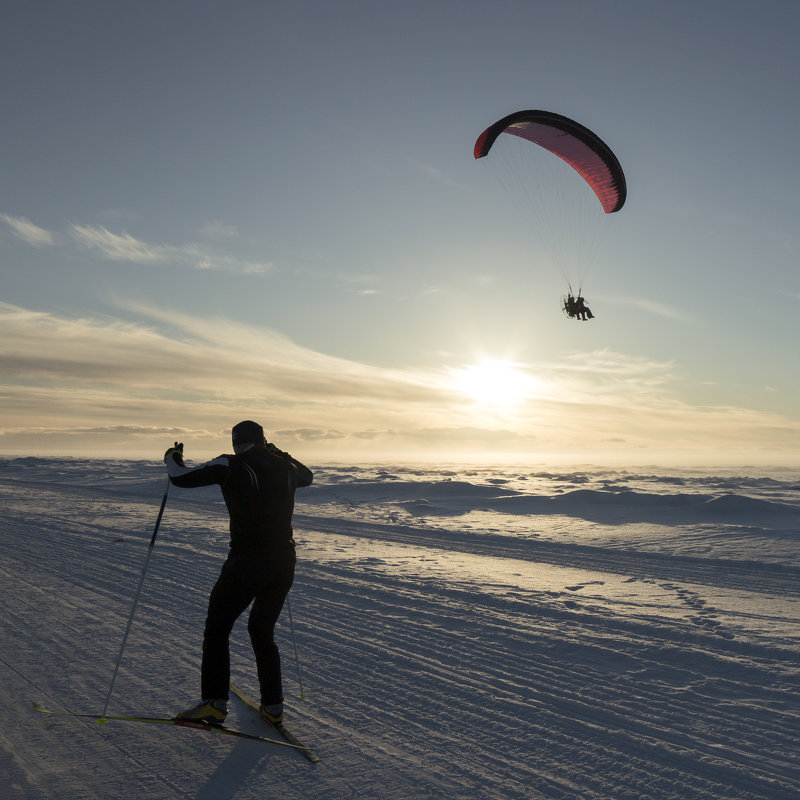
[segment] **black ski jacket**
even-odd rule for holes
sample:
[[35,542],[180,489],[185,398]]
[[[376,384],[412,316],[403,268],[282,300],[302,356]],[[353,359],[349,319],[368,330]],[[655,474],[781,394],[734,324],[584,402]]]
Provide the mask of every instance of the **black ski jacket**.
[[189,488],[219,484],[230,516],[230,539],[232,552],[255,554],[293,545],[292,532],[292,519],[295,489],[312,484],[313,473],[297,460],[275,448],[256,445],[239,455],[221,455],[201,466],[189,467],[182,463],[181,455],[172,454],[166,459],[167,470],[171,483],[178,487]]

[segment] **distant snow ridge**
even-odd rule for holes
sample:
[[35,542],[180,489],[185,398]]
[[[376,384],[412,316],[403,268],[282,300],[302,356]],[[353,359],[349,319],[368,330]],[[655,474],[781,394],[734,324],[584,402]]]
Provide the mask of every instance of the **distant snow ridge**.
[[[699,519],[714,516],[722,518],[786,515],[800,516],[800,509],[787,503],[749,496],[729,491],[720,495],[708,493],[706,481],[697,481],[698,488],[706,489],[698,492],[674,491],[678,487],[686,489],[687,478],[660,479],[657,484],[667,491],[651,492],[605,480],[603,488],[566,488],[537,484],[536,488],[550,490],[535,492],[513,487],[507,479],[488,477],[484,483],[461,480],[399,480],[394,478],[389,482],[360,479],[348,482],[339,474],[335,483],[314,485],[302,499],[311,504],[338,503],[350,506],[371,503],[394,505],[412,515],[454,516],[480,510],[516,515],[554,514],[610,521],[622,514],[634,511],[638,519],[656,519],[661,514],[697,514]],[[566,485],[587,482],[592,477],[569,474]],[[778,482],[770,480],[762,483],[750,481],[751,485],[773,489]],[[725,480],[726,488],[730,489],[734,481]]]

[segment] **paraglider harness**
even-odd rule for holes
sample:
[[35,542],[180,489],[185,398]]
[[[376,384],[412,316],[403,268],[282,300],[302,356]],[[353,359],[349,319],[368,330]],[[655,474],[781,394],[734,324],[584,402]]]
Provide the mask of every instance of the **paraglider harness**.
[[585,305],[585,301],[581,294],[580,287],[576,295],[574,295],[570,284],[568,294],[562,298],[562,309],[569,318],[585,321],[594,318],[594,316],[590,309]]

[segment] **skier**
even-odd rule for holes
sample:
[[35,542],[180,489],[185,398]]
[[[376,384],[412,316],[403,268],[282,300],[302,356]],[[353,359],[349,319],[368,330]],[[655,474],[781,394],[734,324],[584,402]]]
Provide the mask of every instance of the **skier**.
[[221,724],[226,717],[230,678],[229,636],[237,618],[253,603],[248,620],[248,630],[255,656],[261,695],[260,713],[269,722],[280,723],[283,719],[283,702],[280,655],[273,637],[274,627],[293,582],[296,556],[291,526],[295,489],[312,484],[313,474],[307,467],[266,440],[262,426],[247,419],[232,428],[233,455],[222,455],[200,466],[188,468],[183,461],[183,443],[176,443],[166,451],[164,458],[171,483],[184,489],[219,484],[230,516],[230,551],[210,595],[204,632],[201,677],[201,701],[176,715],[181,719]]

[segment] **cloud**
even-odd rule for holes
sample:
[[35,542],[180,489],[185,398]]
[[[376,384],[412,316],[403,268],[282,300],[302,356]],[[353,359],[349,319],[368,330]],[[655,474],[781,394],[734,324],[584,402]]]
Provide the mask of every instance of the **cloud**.
[[[161,309],[134,307],[157,324],[131,324],[117,320],[72,318],[28,310],[0,303],[0,400],[4,408],[4,428],[14,430],[62,427],[66,429],[113,428],[123,425],[131,438],[133,429],[182,427],[224,431],[234,419],[256,416],[270,429],[286,429],[286,419],[297,419],[303,426],[292,436],[297,440],[338,439],[378,419],[384,421],[424,416],[443,402],[442,391],[435,385],[434,376],[380,368],[322,354],[299,346],[273,331],[248,327],[223,319],[202,320]],[[170,335],[157,327],[160,322],[172,331]]]
[[376,458],[404,452],[413,459],[451,456],[472,460],[508,452],[540,461],[542,453],[559,453],[580,462],[587,453],[690,451],[710,455],[712,450],[794,454],[800,444],[800,425],[793,420],[747,408],[693,405],[681,399],[675,365],[603,350],[574,356],[561,363],[519,365],[535,379],[536,393],[511,413],[486,411],[452,388],[449,369],[429,370],[388,368],[333,356],[301,346],[275,331],[221,318],[197,318],[167,309],[128,303],[124,307],[141,320],[135,324],[111,318],[73,318],[0,304],[0,400],[4,412],[0,432],[0,448],[4,452],[72,452],[158,453],[175,438],[191,440],[194,457],[210,457],[229,448],[229,426],[243,418],[257,418],[280,445],[324,458]]
[[644,387],[651,389],[673,380],[674,363],[670,361],[658,361],[639,356],[633,356],[616,352],[608,349],[597,349],[599,350],[577,353],[567,356],[567,374],[593,375],[593,380],[610,381],[619,386],[623,381],[627,392],[634,388],[638,392]]
[[168,261],[173,251],[170,247],[149,245],[126,233],[116,234],[101,226],[91,226],[73,225],[70,230],[70,234],[76,242],[89,249],[97,250],[111,260],[139,263],[155,263]]
[[346,434],[340,430],[332,429],[304,428],[296,428],[294,429],[279,429],[272,432],[271,437],[279,441],[289,440],[301,442],[338,441],[346,437]]
[[[181,245],[148,243],[124,231],[116,233],[101,225],[72,224],[67,231],[68,235],[67,242],[72,241],[81,248],[110,261],[147,265],[164,264],[181,265],[196,269],[245,274],[261,274],[272,271],[275,267],[270,262],[245,258],[229,253],[221,253],[208,246],[192,242]],[[0,221],[9,227],[14,236],[31,246],[40,247],[57,245],[59,241],[54,234],[24,218],[0,213]],[[208,239],[231,240],[239,236],[235,227],[216,221],[205,226],[204,233]]]
[[262,274],[272,271],[274,267],[273,263],[248,260],[233,256],[223,255],[209,251],[201,246],[190,244],[174,250],[176,259],[187,263],[197,269],[248,274]]
[[616,296],[612,298],[606,298],[598,297],[598,299],[604,299],[612,303],[623,306],[633,307],[644,311],[649,315],[653,315],[678,320],[685,319],[685,316],[677,310],[663,303],[642,298]]
[[423,175],[433,181],[442,185],[453,188],[464,189],[465,187],[457,181],[443,173],[440,169],[429,164],[413,159],[408,159],[415,171]]
[[53,245],[55,240],[53,234],[46,230],[36,225],[24,217],[15,217],[5,214],[0,214],[0,219],[10,227],[14,235],[28,244],[37,247],[49,246]]
[[200,228],[200,234],[205,237],[213,239],[230,239],[238,237],[239,233],[237,227],[231,224],[227,224],[220,220],[213,220],[208,222]]
[[228,255],[218,254],[199,244],[191,243],[180,246],[149,244],[124,232],[120,234],[114,233],[102,226],[72,225],[69,232],[75,241],[84,248],[98,252],[109,260],[145,264],[168,263],[182,263],[197,269],[205,270],[257,274],[268,272],[272,269],[272,264],[265,262],[257,262]]

